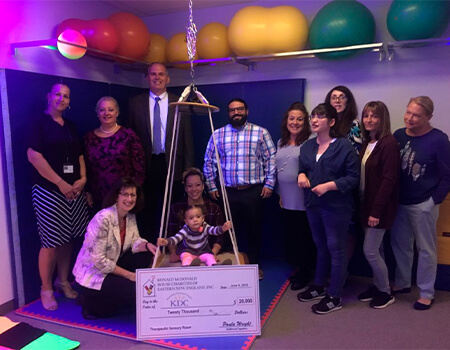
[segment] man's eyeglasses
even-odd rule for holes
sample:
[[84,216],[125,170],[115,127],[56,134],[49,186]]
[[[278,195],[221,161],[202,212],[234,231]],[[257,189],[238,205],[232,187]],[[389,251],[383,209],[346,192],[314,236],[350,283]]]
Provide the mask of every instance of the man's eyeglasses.
[[237,107],[235,108],[228,108],[228,112],[231,113],[235,112],[233,111],[241,112],[245,111],[245,107]]

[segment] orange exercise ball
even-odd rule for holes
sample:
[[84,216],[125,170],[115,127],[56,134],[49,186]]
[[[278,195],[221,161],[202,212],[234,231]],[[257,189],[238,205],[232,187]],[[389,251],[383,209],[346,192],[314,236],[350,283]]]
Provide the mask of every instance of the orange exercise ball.
[[119,12],[108,17],[108,21],[111,22],[117,31],[119,38],[119,45],[117,49],[116,54],[128,57],[134,59],[139,59],[146,55],[150,41],[150,34],[144,22],[138,17],[132,14],[125,12]]
[[199,56],[204,59],[210,59],[228,57],[231,55],[231,49],[228,42],[228,30],[226,26],[217,22],[213,22],[206,25],[199,31],[197,39],[197,48]]
[[[186,39],[186,33],[182,32],[178,33],[171,37],[167,44],[166,53],[167,58],[169,63],[170,62],[189,61],[187,46]],[[189,68],[191,64],[180,64],[178,65],[174,65],[178,68]],[[197,51],[193,60],[196,60],[199,58]]]
[[152,33],[151,36],[151,41],[146,55],[143,60],[150,63],[155,62],[159,62],[163,63],[167,62],[166,51],[167,43],[167,39],[162,36],[158,34]]
[[228,28],[228,40],[232,51],[239,56],[256,55],[260,55],[264,53],[267,18],[267,9],[260,6],[249,6],[238,11],[233,17]]
[[83,30],[87,21],[75,18],[69,18],[60,23],[57,28],[56,33],[56,37],[59,37],[60,34],[67,29],[69,29],[77,31],[83,35]]
[[86,22],[82,33],[85,37],[89,48],[91,48],[109,53],[115,53],[119,46],[119,36],[115,28],[112,23],[105,19],[94,19]]
[[308,37],[308,22],[304,14],[298,9],[292,6],[278,6],[268,10],[268,18],[265,37],[266,41],[266,54],[275,53],[297,51],[304,49],[306,45]]

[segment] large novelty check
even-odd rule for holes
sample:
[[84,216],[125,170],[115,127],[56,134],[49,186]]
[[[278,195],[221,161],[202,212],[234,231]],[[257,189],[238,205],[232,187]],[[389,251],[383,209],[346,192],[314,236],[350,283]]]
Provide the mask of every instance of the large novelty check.
[[136,280],[137,300],[137,336],[139,340],[159,338],[191,337],[227,335],[259,335],[261,331],[258,270],[258,265],[236,265],[234,266],[199,267],[144,269],[137,270]]

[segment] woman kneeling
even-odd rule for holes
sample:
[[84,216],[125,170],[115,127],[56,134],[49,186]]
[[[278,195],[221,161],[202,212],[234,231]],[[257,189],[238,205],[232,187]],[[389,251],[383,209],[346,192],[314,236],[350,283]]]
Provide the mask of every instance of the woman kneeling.
[[135,306],[135,295],[136,269],[150,266],[152,258],[156,251],[156,247],[139,236],[138,230],[134,213],[142,209],[144,201],[142,191],[138,183],[130,178],[123,178],[115,187],[104,202],[106,208],[97,213],[89,224],[83,245],[78,256],[73,272],[77,282],[82,286],[83,292],[82,306],[84,318],[106,317],[118,313],[122,308]]

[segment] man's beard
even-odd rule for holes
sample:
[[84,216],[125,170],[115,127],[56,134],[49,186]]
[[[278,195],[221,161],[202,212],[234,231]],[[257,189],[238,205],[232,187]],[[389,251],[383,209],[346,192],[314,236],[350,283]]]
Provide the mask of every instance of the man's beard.
[[234,117],[229,117],[229,121],[232,126],[235,127],[240,127],[244,125],[246,123],[247,119],[247,115],[245,114],[237,114],[234,116],[239,116],[242,118],[238,119],[234,119]]

